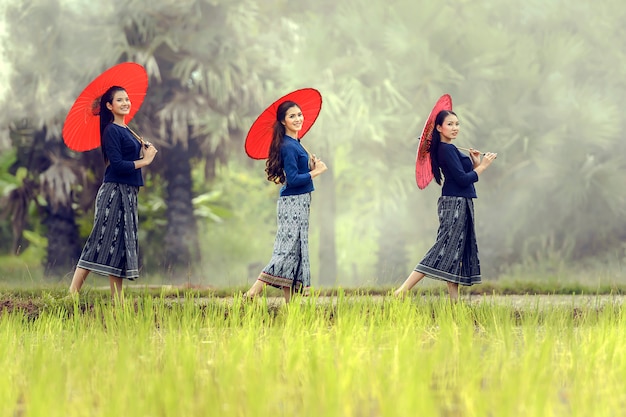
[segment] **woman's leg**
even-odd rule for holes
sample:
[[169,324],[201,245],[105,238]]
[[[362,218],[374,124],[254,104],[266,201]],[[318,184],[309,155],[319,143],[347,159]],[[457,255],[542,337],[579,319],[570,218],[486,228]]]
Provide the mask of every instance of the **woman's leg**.
[[285,299],[286,304],[288,304],[290,301],[292,293],[292,287],[288,286],[290,287],[283,287],[283,291]]
[[244,295],[244,297],[249,298],[253,298],[261,293],[266,284],[258,278],[253,285],[251,287]]
[[447,282],[447,285],[450,298],[451,301],[457,301],[459,296],[458,290],[459,284],[457,283]]
[[122,278],[110,275],[109,275],[111,294],[112,299],[115,301],[122,301],[123,294],[122,290],[123,280]]
[[87,277],[90,272],[89,270],[83,268],[77,267],[74,273],[70,286],[69,291],[71,294],[75,294],[79,292]]
[[407,292],[414,286],[423,278],[425,277],[425,274],[417,271],[412,271],[411,273],[404,282],[394,293],[395,296],[400,296]]

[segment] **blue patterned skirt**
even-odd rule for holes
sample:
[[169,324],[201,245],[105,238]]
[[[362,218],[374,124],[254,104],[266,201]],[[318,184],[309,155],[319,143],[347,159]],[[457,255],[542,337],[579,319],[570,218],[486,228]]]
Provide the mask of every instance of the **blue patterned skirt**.
[[138,228],[137,197],[139,187],[116,183],[102,183],[96,197],[94,226],[81,254],[77,266],[102,275],[110,275],[126,279],[133,280],[139,276],[138,259],[138,243],[137,232]]
[[423,273],[429,277],[455,283],[466,286],[470,286],[481,282],[481,272],[474,223],[474,212],[473,199],[461,197],[441,196],[438,201],[439,227],[435,244],[426,254],[420,263],[415,267],[415,271]]
[[277,288],[290,287],[297,292],[302,292],[310,286],[311,281],[310,264],[308,250],[308,236],[311,193],[279,197],[277,204],[277,230],[272,257],[270,261],[260,275],[259,280]]

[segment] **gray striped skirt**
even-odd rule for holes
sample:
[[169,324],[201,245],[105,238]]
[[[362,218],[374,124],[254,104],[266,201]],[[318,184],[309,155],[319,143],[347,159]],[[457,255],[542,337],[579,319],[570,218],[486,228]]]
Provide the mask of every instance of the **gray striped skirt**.
[[96,197],[94,226],[81,254],[77,266],[102,275],[111,275],[122,278],[133,280],[139,276],[138,259],[138,243],[137,232],[138,228],[137,197],[139,187],[116,183],[102,183]]
[[438,199],[438,214],[440,223],[435,244],[426,254],[420,263],[415,267],[415,271],[423,273],[429,277],[466,286],[470,286],[481,282],[481,272],[474,223],[474,207],[472,198],[443,196]]
[[308,236],[311,193],[279,197],[277,204],[277,222],[278,226],[271,260],[263,270],[258,279],[276,288],[290,287],[297,292],[302,292],[309,287],[311,282],[310,265],[308,250]]

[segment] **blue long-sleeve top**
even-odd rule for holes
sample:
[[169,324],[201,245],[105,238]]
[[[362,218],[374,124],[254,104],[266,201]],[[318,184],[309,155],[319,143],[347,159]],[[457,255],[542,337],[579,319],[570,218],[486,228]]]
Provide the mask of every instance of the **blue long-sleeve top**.
[[297,195],[312,192],[314,189],[312,178],[310,174],[309,163],[309,155],[299,141],[289,136],[285,135],[281,147],[281,154],[286,180],[280,191],[280,196]]
[[134,137],[126,127],[112,123],[105,127],[102,138],[102,146],[103,146],[109,161],[105,171],[104,182],[108,182],[126,184],[134,186],[144,186],[141,169],[135,167],[134,161],[140,158],[141,143]]
[[444,178],[442,190],[442,196],[454,196],[472,198],[477,198],[474,184],[479,179],[478,175],[474,170],[473,164],[470,157],[463,154],[452,144],[440,142],[438,152],[438,159]]

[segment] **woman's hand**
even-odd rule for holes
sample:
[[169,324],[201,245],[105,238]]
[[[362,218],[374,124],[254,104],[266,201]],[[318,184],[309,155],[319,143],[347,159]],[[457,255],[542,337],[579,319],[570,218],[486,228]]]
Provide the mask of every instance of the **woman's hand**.
[[484,165],[486,167],[490,165],[497,157],[497,153],[487,152],[482,159],[480,165]]
[[319,158],[315,156],[314,159],[314,169],[310,171],[311,178],[314,178],[324,172],[328,169],[325,163]]
[[149,160],[146,162],[150,163],[153,161],[155,156],[158,151],[155,147],[155,146],[150,143],[146,143],[146,146],[144,150],[144,159],[145,159]]
[[474,168],[475,172],[480,175],[493,161],[497,157],[497,153],[488,152],[486,153],[485,153],[479,165]]
[[143,150],[142,148],[143,156],[141,159],[134,161],[136,170],[143,167],[150,165],[153,161],[158,150],[150,142],[145,142]]
[[469,155],[473,164],[474,169],[475,168],[480,164],[480,160],[481,152],[478,150],[471,148],[469,148]]

